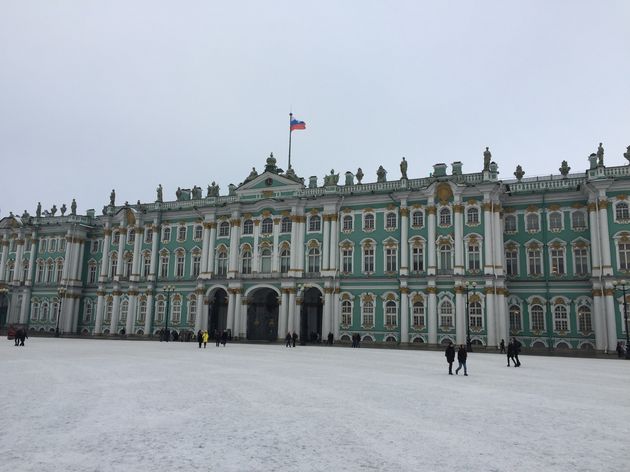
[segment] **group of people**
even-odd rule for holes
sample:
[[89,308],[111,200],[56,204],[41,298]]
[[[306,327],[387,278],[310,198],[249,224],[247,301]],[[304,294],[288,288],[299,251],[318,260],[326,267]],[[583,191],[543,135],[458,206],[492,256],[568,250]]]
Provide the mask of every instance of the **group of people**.
[[352,347],[355,348],[359,348],[360,346],[361,338],[360,334],[357,333],[352,335]]
[[14,346],[24,346],[25,339],[28,337],[26,329],[22,328],[18,328],[15,333],[14,338],[15,342]]
[[[216,329],[214,333],[214,338],[216,343],[216,347],[219,347],[221,345],[226,346],[228,339],[228,332],[225,330],[221,331]],[[209,334],[207,330],[198,330],[196,337],[199,347],[206,348],[209,338]]]
[[293,331],[292,333],[288,331],[285,337],[285,347],[296,347],[296,342],[298,338],[298,334]]
[[[507,366],[510,367],[510,361],[512,361],[514,367],[520,367],[521,363],[518,356],[521,350],[522,345],[516,338],[512,338],[507,347]],[[459,365],[455,372],[456,376],[463,367],[465,377],[467,374],[467,367],[466,363],[467,359],[467,349],[462,344],[457,351],[457,358]],[[449,368],[448,374],[453,376],[452,368],[456,355],[455,348],[450,341],[445,351],[445,355]],[[500,352],[505,353],[505,341],[502,339],[500,343]],[[354,337],[353,339],[353,348],[354,346]]]

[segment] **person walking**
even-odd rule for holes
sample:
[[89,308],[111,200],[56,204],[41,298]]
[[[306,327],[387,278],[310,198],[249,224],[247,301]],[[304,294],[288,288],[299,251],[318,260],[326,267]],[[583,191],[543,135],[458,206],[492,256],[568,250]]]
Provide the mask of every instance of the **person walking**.
[[200,330],[198,330],[197,337],[197,341],[200,349],[202,347],[203,337],[202,331]]
[[224,330],[221,336],[221,343],[225,348],[227,343],[228,335],[227,330]]
[[215,330],[215,337],[216,347],[218,347],[220,346],[221,338],[221,333],[218,331],[220,330]]
[[452,342],[450,342],[445,351],[445,356],[449,366],[449,370],[448,373],[449,375],[453,375],[452,370],[453,363],[455,359],[455,350],[453,346]]
[[511,340],[508,344],[507,351],[507,367],[510,367],[510,360],[512,360],[514,366],[516,367],[516,361],[514,357],[514,344]]
[[[619,359],[623,357],[623,350],[624,352],[623,346],[621,342],[617,342],[616,351]],[[17,340],[17,337],[16,338]]]
[[291,347],[291,343],[292,339],[290,331],[289,333],[288,331],[285,337],[285,347]]
[[459,365],[455,372],[457,376],[459,371],[463,366],[464,371],[464,375],[467,376],[467,368],[466,364],[467,358],[467,352],[463,345],[460,345],[460,347],[457,354],[457,357]]
[[296,334],[295,331],[292,334],[292,347],[296,347],[296,342],[298,338],[297,332]]
[[202,334],[203,345],[204,349],[206,348],[209,337],[207,330],[204,330]]
[[521,344],[516,338],[512,338],[512,340],[514,344],[514,358],[516,362],[515,367],[520,367],[521,365],[520,361],[518,356],[521,350]]
[[327,344],[329,345],[333,345],[334,338],[334,334],[331,332],[329,332],[327,338]]
[[501,339],[500,346],[500,353],[504,353],[505,351],[505,343],[504,339]]

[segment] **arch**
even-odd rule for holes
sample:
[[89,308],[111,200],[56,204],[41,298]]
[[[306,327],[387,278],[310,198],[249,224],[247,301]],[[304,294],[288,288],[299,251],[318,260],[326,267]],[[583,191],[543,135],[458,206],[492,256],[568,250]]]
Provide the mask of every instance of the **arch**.
[[571,347],[567,342],[563,341],[557,341],[554,347],[557,349],[563,350],[567,349],[565,350],[571,349]]
[[595,350],[595,346],[590,342],[586,341],[584,341],[579,344],[578,348],[582,350],[589,351],[593,351]]
[[247,321],[247,340],[272,341],[278,340],[278,309],[279,305],[278,300],[278,293],[277,289],[263,286],[260,286],[248,291],[247,302],[248,300]]
[[[227,287],[221,286],[214,286],[206,291],[206,295],[208,300],[207,324],[210,337],[213,338],[227,329],[228,294]],[[197,309],[200,310],[201,306]]]
[[423,336],[417,335],[412,338],[412,343],[422,344],[427,342],[426,341]]
[[349,342],[351,341],[351,337],[347,334],[343,334],[340,338],[340,341],[343,342]]
[[366,334],[362,336],[361,341],[369,343],[374,342],[374,340],[372,336],[368,334]]
[[307,340],[315,342],[322,339],[323,335],[322,331],[323,309],[323,291],[318,285],[312,285],[305,289],[303,293],[302,302],[300,309],[300,339],[303,344]]
[[545,342],[541,340],[537,339],[539,340],[535,340],[532,344],[531,347],[537,349],[542,349],[547,347]]
[[387,343],[397,343],[398,341],[395,335],[390,334],[386,336],[385,341]]

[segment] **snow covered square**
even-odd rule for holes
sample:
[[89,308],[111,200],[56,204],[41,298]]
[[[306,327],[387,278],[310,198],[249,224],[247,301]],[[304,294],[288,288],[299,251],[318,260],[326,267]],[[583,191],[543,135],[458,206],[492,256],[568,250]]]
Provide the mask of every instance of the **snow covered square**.
[[24,347],[13,347],[13,341],[3,341],[0,366],[3,419],[0,428],[0,471],[280,471],[447,471],[616,471],[629,466],[630,363],[624,360],[521,356],[522,368],[507,367],[505,355],[471,352],[468,361],[469,376],[449,376],[443,352],[410,350],[304,346],[289,348],[275,344],[233,344],[199,349],[195,343],[171,343],[98,340],[30,338]]

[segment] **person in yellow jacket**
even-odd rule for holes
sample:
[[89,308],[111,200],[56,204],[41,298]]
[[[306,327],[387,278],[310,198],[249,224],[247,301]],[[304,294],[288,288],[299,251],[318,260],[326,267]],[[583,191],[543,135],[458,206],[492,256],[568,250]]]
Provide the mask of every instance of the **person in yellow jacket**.
[[206,348],[206,345],[208,341],[209,336],[207,331],[204,331],[202,336],[204,348]]

